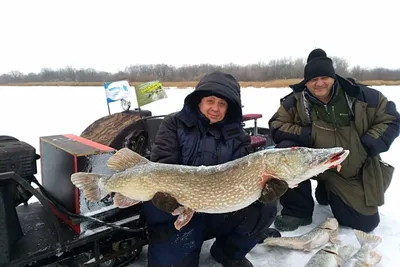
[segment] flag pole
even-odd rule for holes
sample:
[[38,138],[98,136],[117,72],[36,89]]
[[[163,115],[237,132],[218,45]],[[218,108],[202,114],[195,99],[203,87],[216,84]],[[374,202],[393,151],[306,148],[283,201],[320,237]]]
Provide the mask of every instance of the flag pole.
[[107,100],[107,104],[109,116],[110,114],[111,116],[109,104]]
[[136,102],[138,107],[138,111],[140,119],[142,119],[141,110],[141,108],[138,97],[139,97],[138,91],[136,87],[137,86],[134,86],[135,90],[134,88],[136,97]]
[[142,118],[141,111],[140,105],[139,107],[138,105],[139,117]]
[[[109,104],[109,102],[107,98],[107,91],[106,93],[106,101],[108,109],[109,116],[110,115],[111,115]],[[105,88],[107,88],[105,87],[111,83],[104,83],[103,86]]]

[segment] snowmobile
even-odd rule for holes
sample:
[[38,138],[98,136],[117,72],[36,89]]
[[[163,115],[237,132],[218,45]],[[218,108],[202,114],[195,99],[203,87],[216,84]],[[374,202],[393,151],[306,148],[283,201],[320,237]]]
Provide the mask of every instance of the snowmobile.
[[[151,111],[136,109],[128,110],[108,115],[93,122],[78,136],[68,134],[40,137],[40,153],[37,155],[35,148],[22,140],[9,136],[0,136],[0,267],[19,266],[86,266],[117,267],[129,265],[138,258],[147,242],[146,227],[140,216],[140,205],[124,209],[118,209],[112,205],[112,196],[96,206],[90,206],[70,181],[70,175],[77,171],[97,171],[105,166],[106,159],[120,148],[127,147],[148,158],[159,126],[164,116],[153,116]],[[253,120],[255,126],[244,128],[251,137],[251,145],[255,151],[273,146],[268,128],[257,127],[257,119],[261,118],[262,114],[245,114],[243,118],[243,127],[247,121]],[[41,164],[41,183],[36,178],[38,160]],[[32,202],[33,197],[38,200]]]

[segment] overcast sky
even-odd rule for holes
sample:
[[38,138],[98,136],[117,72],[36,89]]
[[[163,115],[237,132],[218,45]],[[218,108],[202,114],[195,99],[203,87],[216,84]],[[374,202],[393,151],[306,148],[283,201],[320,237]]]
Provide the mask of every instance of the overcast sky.
[[115,72],[131,64],[162,63],[174,65],[205,63],[221,64],[228,63],[245,64],[263,62],[284,57],[305,58],[311,50],[317,47],[323,48],[330,56],[337,56],[347,59],[350,64],[365,67],[375,67],[400,68],[400,21],[398,14],[400,7],[396,0],[363,1],[353,0],[337,0],[333,1],[313,0],[265,0],[259,1],[245,0],[239,1],[203,0],[199,1],[147,0],[113,1],[89,0],[28,0],[24,1],[12,0],[0,0],[0,74],[15,70],[25,72],[39,72],[41,68],[62,68],[68,65],[77,68],[91,67],[100,70]]

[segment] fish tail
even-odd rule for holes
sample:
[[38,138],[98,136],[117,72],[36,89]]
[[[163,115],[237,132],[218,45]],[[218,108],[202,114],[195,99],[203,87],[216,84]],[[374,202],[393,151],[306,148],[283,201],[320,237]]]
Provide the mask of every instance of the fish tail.
[[374,266],[381,262],[382,257],[378,252],[371,250],[370,250],[368,254],[368,260],[365,262],[368,264],[370,264],[370,266]]
[[105,197],[108,193],[109,192],[106,192],[101,182],[101,178],[106,176],[92,173],[78,172],[71,175],[71,182],[78,188],[83,191],[83,194],[86,199],[90,201],[98,201]]
[[353,266],[374,266],[378,264],[381,260],[382,256],[377,252],[372,249],[372,248],[366,246],[361,248],[360,249],[351,260],[355,260],[354,261],[356,264]]
[[371,248],[375,248],[382,242],[382,238],[378,236],[371,233],[366,233],[362,231],[358,230],[354,230],[356,237],[361,246],[362,247],[367,246]]

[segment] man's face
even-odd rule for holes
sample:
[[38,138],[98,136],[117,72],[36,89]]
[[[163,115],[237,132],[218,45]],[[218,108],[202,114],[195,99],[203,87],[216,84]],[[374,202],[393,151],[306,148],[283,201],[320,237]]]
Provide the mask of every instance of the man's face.
[[215,96],[209,96],[207,97],[203,97],[200,103],[199,104],[199,108],[201,113],[210,120],[210,124],[218,122],[223,120],[225,116],[228,107],[228,103],[223,99]]
[[310,80],[305,84],[308,89],[312,94],[314,96],[324,102],[324,101],[328,101],[330,98],[331,91],[335,80],[333,78],[325,76],[319,76],[321,77],[317,77]]

